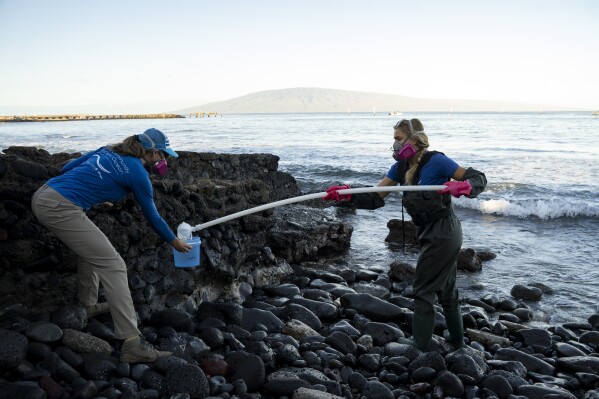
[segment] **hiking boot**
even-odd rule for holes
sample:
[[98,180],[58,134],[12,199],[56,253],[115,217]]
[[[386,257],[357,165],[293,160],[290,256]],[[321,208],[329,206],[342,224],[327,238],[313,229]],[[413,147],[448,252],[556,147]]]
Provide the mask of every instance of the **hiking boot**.
[[100,314],[107,313],[110,309],[109,305],[106,301],[101,303],[97,303],[93,305],[89,306],[86,306],[85,308],[87,312],[87,316],[88,318],[93,317]]
[[141,335],[132,339],[124,341],[121,350],[120,362],[125,363],[147,363],[152,362],[161,357],[169,356],[173,353],[166,351],[158,351],[149,343]]

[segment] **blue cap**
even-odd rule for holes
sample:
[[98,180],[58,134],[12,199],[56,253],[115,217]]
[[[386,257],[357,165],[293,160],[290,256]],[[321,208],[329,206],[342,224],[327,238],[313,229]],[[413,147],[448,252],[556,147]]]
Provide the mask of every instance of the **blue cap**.
[[146,149],[151,149],[160,150],[165,152],[171,156],[178,157],[178,155],[175,151],[171,149],[168,137],[163,133],[155,128],[147,129],[144,133],[137,135],[142,145]]

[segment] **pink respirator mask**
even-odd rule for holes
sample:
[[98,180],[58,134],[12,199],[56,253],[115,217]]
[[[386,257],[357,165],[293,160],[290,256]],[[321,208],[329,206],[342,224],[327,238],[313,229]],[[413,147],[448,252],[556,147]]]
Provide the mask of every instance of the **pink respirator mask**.
[[405,143],[403,144],[396,140],[393,145],[392,149],[393,153],[392,156],[396,161],[407,160],[413,157],[417,152],[415,147],[410,143]]
[[153,165],[153,172],[161,176],[165,175],[167,173],[168,167],[167,161],[165,159],[161,159]]

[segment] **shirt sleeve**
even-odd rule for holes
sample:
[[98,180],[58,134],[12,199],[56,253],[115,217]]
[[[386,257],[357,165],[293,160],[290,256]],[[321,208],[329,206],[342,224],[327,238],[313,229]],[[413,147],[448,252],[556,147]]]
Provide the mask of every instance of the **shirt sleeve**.
[[67,172],[80,165],[89,159],[95,151],[92,151],[84,155],[69,162],[62,168],[61,173],[63,174]]
[[147,174],[138,177],[134,180],[132,189],[136,199],[140,205],[143,212],[150,225],[163,240],[170,243],[174,240],[175,236],[168,225],[160,215],[158,212],[154,202],[153,193],[153,189],[149,178]]
[[435,154],[433,158],[439,175],[443,177],[452,178],[459,166],[457,163],[445,155],[443,154]]
[[399,182],[400,180],[398,173],[399,162],[396,162],[396,163],[392,165],[387,174],[386,177],[394,181]]

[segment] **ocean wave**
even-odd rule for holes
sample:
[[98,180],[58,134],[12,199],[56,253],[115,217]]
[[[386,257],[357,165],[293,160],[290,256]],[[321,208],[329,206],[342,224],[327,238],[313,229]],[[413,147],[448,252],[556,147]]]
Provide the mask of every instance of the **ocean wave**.
[[456,205],[463,208],[475,209],[485,214],[490,214],[521,218],[536,217],[543,220],[561,218],[573,218],[582,217],[595,218],[599,217],[599,205],[595,203],[566,201],[566,199],[550,199],[520,200],[492,199],[487,200],[483,199],[465,199],[461,198],[454,201]]

